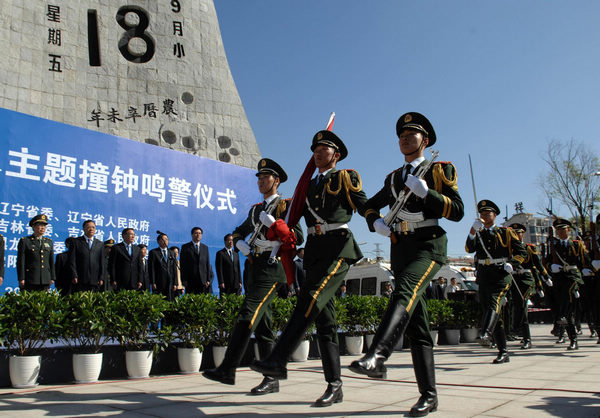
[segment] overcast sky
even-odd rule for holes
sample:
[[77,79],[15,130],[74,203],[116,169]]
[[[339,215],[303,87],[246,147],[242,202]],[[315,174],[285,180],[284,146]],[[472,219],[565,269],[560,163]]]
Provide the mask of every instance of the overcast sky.
[[[600,71],[600,1],[450,1],[266,0],[214,0],[231,71],[262,155],[276,160],[287,170],[290,180],[279,189],[289,198],[310,156],[310,144],[313,134],[324,127],[330,112],[336,111],[334,130],[348,146],[350,156],[337,167],[358,169],[369,197],[382,187],[385,175],[404,164],[398,148],[395,125],[400,114],[415,110],[428,116],[437,132],[440,160],[454,162],[459,174],[459,189],[465,205],[465,217],[459,224],[442,219],[441,224],[448,232],[450,256],[464,255],[464,240],[476,214],[467,156],[472,155],[478,199],[491,199],[512,216],[516,202],[523,202],[525,212],[542,212],[548,203],[536,180],[547,169],[540,156],[549,140],[575,140],[585,143],[594,154],[600,155],[599,131]],[[386,259],[389,255],[389,241],[368,231],[364,219],[356,215],[350,225],[366,256],[373,257],[378,242]],[[558,208],[558,215],[569,216],[567,208]]]

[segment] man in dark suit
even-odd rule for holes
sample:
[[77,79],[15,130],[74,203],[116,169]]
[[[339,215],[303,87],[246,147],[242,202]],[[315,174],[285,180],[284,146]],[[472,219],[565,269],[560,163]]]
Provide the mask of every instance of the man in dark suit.
[[44,214],[40,214],[35,216],[30,220],[29,225],[33,230],[33,234],[27,237],[23,237],[19,240],[17,256],[17,271],[19,286],[21,290],[46,290],[55,282],[54,257],[53,242],[50,238],[44,237],[48,222],[48,217]]
[[131,228],[125,228],[122,232],[123,242],[114,245],[110,253],[109,260],[109,273],[115,290],[138,290],[142,288],[143,272],[143,264],[141,258],[141,252],[139,248],[133,244],[135,239],[135,231]]
[[158,235],[157,240],[159,247],[151,250],[148,257],[150,280],[153,292],[164,295],[168,299],[172,301],[176,285],[176,260],[173,251],[168,249],[168,236],[157,230]]
[[73,243],[73,247],[69,254],[69,265],[73,292],[82,291],[96,291],[103,290],[104,282],[106,274],[103,259],[104,255],[103,242],[95,238],[96,226],[94,220],[86,220],[83,224],[84,235],[74,239]]
[[209,252],[208,247],[200,242],[203,232],[202,228],[196,226],[191,230],[192,241],[183,245],[181,249],[180,259],[181,269],[181,277],[187,293],[210,293],[210,288],[214,275],[210,261]]
[[66,248],[64,252],[56,255],[55,264],[55,278],[56,276],[55,288],[64,296],[69,295],[71,291],[72,276],[70,272],[69,258],[70,252],[73,246],[74,237],[68,237],[65,241],[65,246]]
[[150,281],[149,264],[147,257],[148,253],[148,247],[144,244],[139,244],[138,246],[141,252],[143,276],[142,284],[142,288],[139,290],[146,291],[144,290],[150,291],[151,287]]
[[233,238],[232,234],[227,234],[224,238],[225,247],[216,253],[215,267],[219,285],[220,294],[241,294],[241,280],[239,254],[233,250]]
[[298,294],[302,288],[306,279],[306,272],[303,265],[304,253],[304,248],[299,248],[297,251],[297,257],[295,261],[295,274],[296,278],[294,283],[295,287],[296,294]]

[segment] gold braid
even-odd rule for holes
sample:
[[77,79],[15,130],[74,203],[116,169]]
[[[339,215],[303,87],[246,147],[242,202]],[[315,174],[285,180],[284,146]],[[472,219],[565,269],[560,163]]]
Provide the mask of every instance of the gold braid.
[[[454,172],[453,178],[449,179],[447,178],[443,169],[443,163],[436,163],[433,167],[432,171],[434,183],[434,189],[439,193],[441,193],[443,185],[448,186],[456,190],[458,189],[457,182],[457,173],[455,169]],[[454,167],[451,163],[450,166]]]
[[328,182],[325,188],[326,192],[332,195],[337,196],[342,189],[342,185],[345,190],[347,199],[351,206],[353,211],[356,212],[357,209],[355,204],[352,201],[350,194],[350,192],[358,192],[362,190],[362,181],[359,174],[356,172],[358,183],[355,187],[352,183],[352,180],[349,174],[348,170],[340,170],[338,177],[338,189],[334,191],[330,189],[331,179]]

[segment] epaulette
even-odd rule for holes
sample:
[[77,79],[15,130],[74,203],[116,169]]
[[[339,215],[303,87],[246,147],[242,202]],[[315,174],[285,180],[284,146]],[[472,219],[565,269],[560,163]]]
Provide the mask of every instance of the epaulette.
[[255,204],[251,207],[259,206],[257,205],[262,205],[262,202],[260,202]]
[[386,178],[395,173],[402,170],[402,167],[398,168],[394,170],[386,175]]
[[534,247],[535,249],[536,245],[531,243],[526,243],[525,245],[530,247]]
[[452,162],[448,161],[439,161],[435,162],[435,164],[452,164]]

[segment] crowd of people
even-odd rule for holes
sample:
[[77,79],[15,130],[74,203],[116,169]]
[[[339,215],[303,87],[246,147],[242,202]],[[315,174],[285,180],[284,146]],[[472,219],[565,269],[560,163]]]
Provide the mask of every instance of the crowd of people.
[[[338,331],[335,319],[334,296],[345,296],[344,278],[350,267],[364,256],[347,224],[355,211],[366,219],[370,231],[391,239],[390,254],[395,287],[385,286],[390,301],[366,354],[349,365],[351,371],[374,378],[386,378],[386,362],[401,338],[407,336],[420,397],[409,413],[413,416],[424,416],[438,409],[433,346],[427,315],[427,297],[446,298],[458,289],[456,282],[429,285],[447,259],[447,237],[438,220],[461,221],[465,209],[458,191],[456,169],[452,163],[425,159],[424,151],[438,140],[430,120],[418,112],[409,112],[397,119],[396,130],[405,164],[387,175],[380,190],[369,199],[363,190],[361,176],[354,170],[336,168],[349,152],[342,140],[329,129],[315,133],[310,149],[314,154],[297,184],[293,199],[283,199],[276,189],[289,177],[276,161],[266,158],[259,160],[256,174],[258,188],[265,201],[252,206],[244,222],[224,237],[224,248],[217,253],[215,264],[220,293],[240,293],[243,285],[246,294],[221,365],[203,372],[206,378],[233,386],[237,370],[253,333],[257,339],[259,356],[250,366],[264,377],[250,392],[255,396],[278,392],[280,381],[287,378],[287,359],[314,322],[327,389],[313,404],[323,408],[343,401]],[[523,335],[523,349],[532,347],[527,320],[527,300],[542,282],[552,288],[556,335],[567,333],[571,341],[569,349],[577,350],[577,329],[573,318],[582,278],[596,276],[588,291],[598,300],[600,258],[596,251],[592,261],[583,243],[569,238],[570,222],[559,218],[554,221],[556,233],[544,262],[536,246],[522,243],[525,227],[517,224],[507,228],[494,224],[500,210],[491,200],[477,202],[478,215],[466,239],[466,251],[475,254],[480,302],[484,312],[479,340],[482,345],[495,344],[499,352],[493,364],[509,363],[504,321],[501,312],[510,289],[522,300],[515,316]],[[157,231],[157,248],[148,251],[145,245],[134,246],[135,232],[128,227],[122,231],[123,242],[116,244],[111,240],[103,243],[95,238],[94,221],[83,222],[84,236],[67,239],[68,252],[58,255],[55,266],[51,240],[44,236],[48,218],[39,214],[30,221],[34,234],[19,241],[17,269],[21,289],[46,289],[54,280],[61,291],[124,289],[151,290],[172,299],[182,292],[209,293],[214,278],[207,246],[201,243],[203,231],[199,226],[191,229],[191,241],[180,248],[170,247],[167,234]],[[279,338],[273,332],[271,301],[284,288],[283,295],[297,294],[297,304]],[[600,327],[600,304],[594,304],[591,318],[596,327]],[[246,257],[243,283],[240,276],[239,251]],[[302,216],[307,226],[306,235],[298,224]],[[384,217],[379,210],[391,208]],[[306,238],[306,245],[296,253]]]

